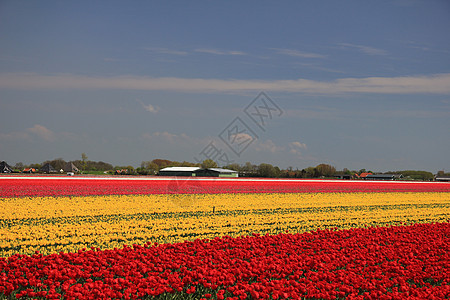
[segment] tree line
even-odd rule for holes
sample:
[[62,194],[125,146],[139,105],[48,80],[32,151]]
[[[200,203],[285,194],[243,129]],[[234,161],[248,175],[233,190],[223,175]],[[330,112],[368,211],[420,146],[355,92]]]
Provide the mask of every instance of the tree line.
[[[277,166],[266,163],[256,165],[249,162],[243,164],[233,163],[222,167],[226,169],[230,169],[238,172],[240,177],[256,177],[279,178],[332,178],[345,175],[350,176],[363,173],[375,173],[369,170],[364,169],[356,170],[350,170],[346,168],[342,170],[337,170],[334,166],[324,163],[302,169],[294,169],[290,167],[286,169],[281,169]],[[160,170],[167,167],[192,167],[211,168],[218,167],[216,162],[209,159],[202,162],[193,163],[186,161],[181,162],[164,159],[154,159],[150,161],[142,161],[139,167],[135,168],[131,165],[125,166],[113,166],[112,164],[101,161],[96,161],[88,160],[87,154],[83,153],[80,160],[71,161],[81,172],[88,173],[107,173],[114,174],[118,171],[127,170],[121,174],[136,175],[157,175]],[[67,161],[61,158],[57,158],[52,160],[48,160],[41,163],[37,163],[26,165],[20,162],[13,167],[16,171],[20,171],[26,168],[32,168],[39,169],[44,165],[48,163],[58,171],[65,168]],[[434,179],[434,175],[430,172],[417,170],[405,170],[403,171],[395,171],[383,172],[386,174],[402,174],[405,179],[430,181]],[[440,170],[437,174],[444,175],[448,175]]]

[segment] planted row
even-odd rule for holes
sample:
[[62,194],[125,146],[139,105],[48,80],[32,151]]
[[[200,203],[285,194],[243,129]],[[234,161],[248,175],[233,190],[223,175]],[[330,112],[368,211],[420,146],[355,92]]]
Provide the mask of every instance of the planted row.
[[33,254],[36,250],[44,254],[76,251],[81,248],[97,247],[103,249],[109,249],[127,244],[142,244],[147,241],[163,243],[169,243],[228,235],[234,237],[256,233],[263,234],[267,233],[274,234],[282,232],[288,229],[292,232],[303,232],[321,228],[337,227],[343,229],[351,227],[380,226],[406,221],[417,223],[442,222],[448,219],[450,208],[450,193],[297,193],[271,194],[267,193],[231,194],[140,195],[113,195],[101,196],[13,198],[3,199],[0,214],[0,256],[5,257],[17,254]]
[[95,250],[81,250],[75,253],[60,253],[47,256],[36,254],[31,256],[17,255],[7,258],[0,258],[0,294],[15,298],[30,297],[77,299],[119,298],[130,299],[171,294],[182,296],[192,294],[197,298],[238,299],[298,299],[302,297],[309,299],[335,299],[339,298],[358,299],[444,299],[450,297],[450,224],[446,223],[418,224],[406,226],[360,228],[347,230],[321,230],[300,234],[283,234],[234,238],[227,237],[174,244],[125,246],[119,249],[101,251]]
[[161,180],[150,179],[144,180],[131,179],[121,180],[114,179],[109,180],[105,178],[99,179],[94,178],[86,179],[66,179],[54,177],[44,179],[16,178],[0,178],[0,197],[66,196],[104,195],[119,194],[157,194],[204,193],[208,194],[221,193],[273,193],[277,192],[284,193],[338,192],[450,192],[450,184],[433,182],[384,182],[362,181],[336,181],[318,180],[314,181],[300,180],[236,180],[232,179],[222,180],[178,178],[168,178]]

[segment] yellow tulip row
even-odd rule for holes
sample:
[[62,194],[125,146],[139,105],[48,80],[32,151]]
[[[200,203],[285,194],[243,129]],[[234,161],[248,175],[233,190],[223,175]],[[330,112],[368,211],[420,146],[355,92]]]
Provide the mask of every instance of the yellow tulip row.
[[1,210],[0,215],[0,256],[5,257],[15,254],[32,254],[36,251],[47,254],[63,251],[72,252],[82,248],[96,247],[103,249],[121,247],[125,244],[142,244],[146,242],[170,243],[201,238],[212,238],[225,235],[234,236],[247,235],[252,233],[273,234],[286,231],[292,232],[303,232],[323,228],[343,228],[397,224],[401,222],[442,222],[450,219],[450,193],[290,193],[254,194],[200,194],[178,195],[120,195],[73,197],[45,197],[0,199]]

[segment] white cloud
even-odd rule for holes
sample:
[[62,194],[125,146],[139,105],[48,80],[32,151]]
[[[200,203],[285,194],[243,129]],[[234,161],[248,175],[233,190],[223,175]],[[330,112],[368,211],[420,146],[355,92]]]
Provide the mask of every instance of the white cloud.
[[33,126],[35,127],[29,128],[26,130],[48,141],[53,141],[55,137],[54,133],[50,130],[42,125],[37,124]]
[[241,142],[245,140],[245,141],[249,140],[253,140],[254,139],[251,135],[244,133],[238,133],[234,134],[230,134],[230,140],[237,141],[237,142],[241,141]]
[[142,101],[138,99],[137,101],[139,102],[146,111],[156,114],[159,110],[159,107],[151,105],[152,104],[146,104]]
[[346,48],[353,48],[359,50],[359,51],[369,55],[386,55],[389,53],[385,50],[376,48],[368,46],[362,45],[353,44],[347,43],[339,43],[338,45],[343,47]]
[[276,51],[279,54],[291,56],[295,57],[310,58],[326,58],[327,56],[325,55],[314,53],[303,52],[298,50],[291,49],[271,48],[271,49]]
[[302,143],[298,141],[294,141],[296,142],[292,142],[289,144],[290,148],[290,153],[297,155],[302,155],[301,150],[306,149],[307,149],[307,147],[305,143]]
[[210,49],[200,48],[193,51],[197,52],[210,54],[221,55],[244,55],[247,54],[241,51],[230,51],[226,50]]
[[293,146],[293,147],[306,149],[307,147],[305,143],[303,143],[296,141],[297,142],[293,142],[289,144]]
[[105,89],[128,90],[154,90],[194,92],[204,93],[217,92],[266,91],[323,94],[354,93],[399,94],[450,94],[450,73],[419,76],[385,77],[348,78],[343,78],[331,81],[318,81],[305,79],[285,80],[241,80],[175,78],[171,77],[159,78],[130,76],[112,77],[90,77],[67,74],[53,75],[41,75],[33,73],[2,73],[0,77],[0,89],[7,89]]
[[263,142],[260,142],[256,145],[255,150],[258,151],[265,151],[269,152],[274,153],[284,150],[286,148],[279,146],[278,146],[271,140],[269,139]]

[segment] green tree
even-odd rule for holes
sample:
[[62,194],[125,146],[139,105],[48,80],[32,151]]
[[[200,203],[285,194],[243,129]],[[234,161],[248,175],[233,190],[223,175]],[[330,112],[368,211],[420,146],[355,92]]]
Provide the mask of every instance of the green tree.
[[240,172],[242,168],[238,163],[231,163],[231,164],[224,166],[224,168]]
[[263,177],[275,178],[280,176],[280,171],[278,167],[274,167],[273,165],[265,163],[261,163],[258,167],[257,170],[258,176]]
[[155,175],[160,169],[160,168],[157,164],[152,161],[143,161],[141,164],[141,168],[142,168],[148,171],[146,172],[151,175]]
[[173,162],[169,160],[159,159],[155,159],[151,161],[156,164],[157,166],[158,164],[158,168],[161,169],[172,165],[173,163]]
[[63,170],[66,164],[66,161],[61,158],[57,158],[50,161],[46,161],[41,164],[44,165],[47,163],[49,163],[55,170],[59,172],[62,168]]
[[18,162],[14,165],[14,169],[21,170],[25,169],[24,168],[24,164],[22,162]]
[[81,154],[82,162],[82,167],[83,171],[86,171],[88,157],[86,157],[88,156],[84,153]]
[[336,172],[336,168],[333,166],[326,164],[320,164],[316,166],[317,174],[319,177],[322,176],[329,177],[333,176]]
[[216,162],[211,159],[207,159],[203,161],[201,165],[202,168],[217,168],[218,166]]
[[318,177],[317,174],[316,168],[314,167],[307,167],[306,169],[302,170],[303,178],[313,178]]

